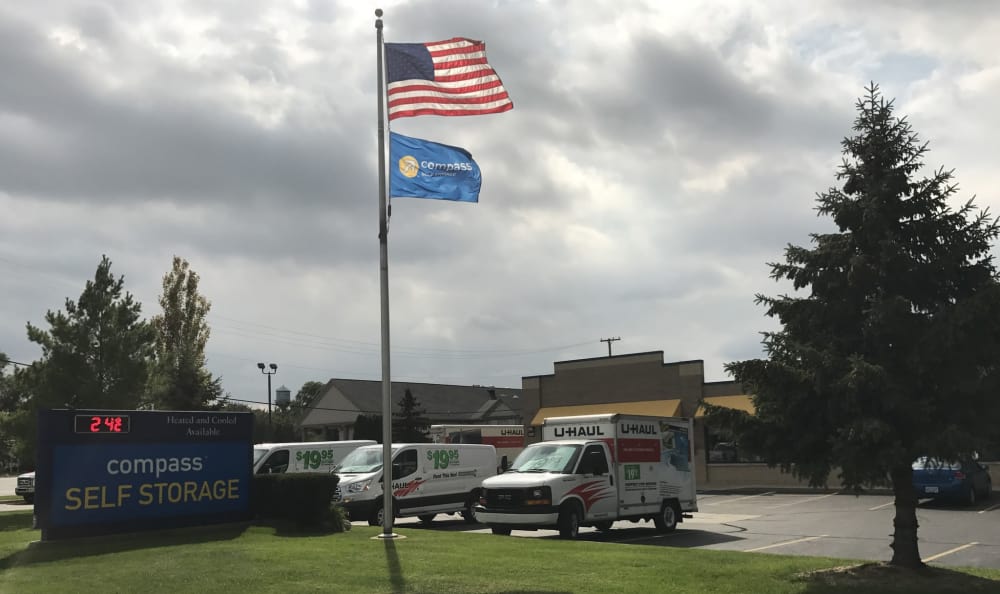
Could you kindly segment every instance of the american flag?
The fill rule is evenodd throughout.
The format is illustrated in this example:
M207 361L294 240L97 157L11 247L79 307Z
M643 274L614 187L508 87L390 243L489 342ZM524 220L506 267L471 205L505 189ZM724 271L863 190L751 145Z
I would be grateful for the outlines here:
M388 119L426 115L457 116L497 113L512 110L513 104L499 77L486 60L485 42L459 38L427 43L386 43Z

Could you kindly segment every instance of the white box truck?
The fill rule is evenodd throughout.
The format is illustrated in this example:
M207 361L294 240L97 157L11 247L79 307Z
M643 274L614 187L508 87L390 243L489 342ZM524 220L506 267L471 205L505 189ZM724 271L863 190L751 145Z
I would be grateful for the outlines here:
M541 442L528 445L505 473L483 481L480 502L476 509L478 522L489 524L494 534L509 535L512 529L527 530L554 528L565 538L575 538L581 526L593 526L604 532L617 520L652 520L659 532L671 532L686 514L697 511L692 444L692 423L690 419L619 414L547 418L543 422Z
M392 489L395 517L416 516L424 523L430 523L438 513L460 513L467 522L476 523L475 508L480 496L480 485L484 478L496 475L496 454L494 446L474 444L401 444L391 444L392 460ZM353 520L368 520L369 525L382 525L384 516L382 482L383 445L360 447L353 452L334 470L340 479L338 486L339 501Z
M428 434L432 442L448 444L467 443L492 445L496 448L498 473L508 468L510 464L525 447L525 431L522 425L451 424L438 424L430 426Z
M253 474L321 472L329 473L350 453L359 447L378 443L373 440L346 440L340 441L277 443L262 443L253 445Z

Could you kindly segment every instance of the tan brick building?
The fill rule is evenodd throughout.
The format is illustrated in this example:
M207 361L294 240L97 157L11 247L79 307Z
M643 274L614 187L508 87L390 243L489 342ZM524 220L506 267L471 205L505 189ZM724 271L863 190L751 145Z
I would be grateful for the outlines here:
M761 465L712 464L713 468L708 468L709 457L705 447L714 442L711 427L706 427L704 416L699 408L701 401L752 412L751 400L736 382L705 382L703 361L695 360L665 363L662 351L555 362L553 374L522 377L521 407L529 442L540 439L540 427L545 417L613 412L694 418L694 433L696 478L700 483L725 481L727 473L722 471L723 466L737 468L741 481L756 481L761 471L750 469ZM773 483L778 471L765 468L760 480Z

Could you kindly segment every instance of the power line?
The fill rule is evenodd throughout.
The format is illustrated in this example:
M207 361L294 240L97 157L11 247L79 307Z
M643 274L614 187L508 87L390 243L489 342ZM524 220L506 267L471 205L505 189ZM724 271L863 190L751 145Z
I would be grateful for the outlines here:
M318 410L340 412L356 412L360 414L381 414L381 410L368 410L348 409L327 407L311 406L306 407L307 410ZM475 410L461 411L447 410L449 411L424 411L424 414L432 414L436 415L451 414L474 414L480 412L480 408ZM238 402L242 403L266 405L266 403L258 401L242 399L231 397L226 397L219 400L230 402ZM29 367L32 365L7 359L7 363L24 367Z
M356 412L360 414L382 414L382 410L367 410L349 409L325 407L313 406L306 406L303 410L316 410L340 412ZM429 411L425 410L422 414L427 415L446 415L469 414L474 414L481 411L477 408L476 410L460 411L451 410L443 411ZM229 398L219 399L229 402L237 402L251 404L259 404L263 406L267 404L263 402L227 397Z
M312 345L316 348L353 353L377 353L381 346L379 343L332 337L273 326L210 314L211 318L241 324L252 328L241 328L237 326L229 326L213 323L211 329L220 328L245 337L257 335L279 338L283 341L304 346ZM589 341L531 349L449 349L392 345L393 355L400 356L419 356L450 355L457 358L464 358L528 355L562 350L587 345ZM281 334L290 334L319 340L306 342L283 336ZM263 332L253 327L269 330L274 332Z

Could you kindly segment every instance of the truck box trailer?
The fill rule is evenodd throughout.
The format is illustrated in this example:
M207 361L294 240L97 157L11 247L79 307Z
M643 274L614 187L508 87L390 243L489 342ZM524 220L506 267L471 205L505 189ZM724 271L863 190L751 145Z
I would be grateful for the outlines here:
M542 429L542 441L526 447L505 473L483 480L480 501L476 509L478 521L490 525L494 534L509 535L512 529L527 530L556 528L564 538L575 538L581 526L592 526L606 532L616 520L652 520L659 532L672 532L685 515L697 511L697 505L693 464L692 423L690 419L619 414L545 418Z
M525 434L523 425L450 424L436 424L430 426L429 435L432 442L446 444L456 444L460 443L493 445L496 449L498 473L509 467L510 464L523 449L525 445Z

